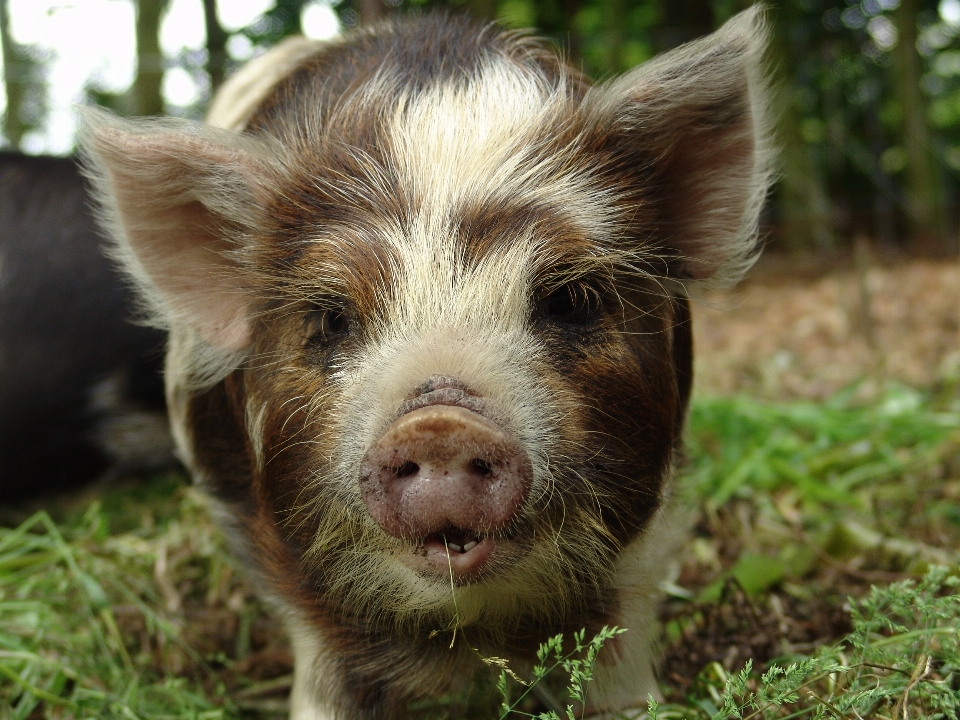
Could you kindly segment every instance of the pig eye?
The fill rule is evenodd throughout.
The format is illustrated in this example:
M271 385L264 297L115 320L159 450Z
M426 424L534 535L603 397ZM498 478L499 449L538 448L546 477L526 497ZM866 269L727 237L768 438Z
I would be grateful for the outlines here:
M543 300L542 307L544 315L552 321L570 325L589 325L596 321L599 308L599 299L593 289L578 283L568 283L550 292Z
M344 336L349 332L351 324L348 311L344 306L317 307L308 314L307 325L308 335L311 340L323 342L332 342Z
M349 329L349 320L346 311L342 308L330 309L324 311L323 320L323 331L325 336L332 335L340 335L346 333Z

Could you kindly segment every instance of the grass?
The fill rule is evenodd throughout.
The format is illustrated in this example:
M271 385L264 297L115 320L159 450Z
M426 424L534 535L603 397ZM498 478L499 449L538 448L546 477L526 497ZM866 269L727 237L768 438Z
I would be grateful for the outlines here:
M117 718L221 718L232 709L209 661L183 640L179 620L166 601L164 577L156 571L170 546L190 547L196 564L213 571L216 540L209 522L187 512L185 517L154 532L110 534L100 509L95 503L81 518L58 527L44 510L36 513L15 529L0 532L0 682L0 717L20 720L32 717Z
M944 567L934 567L918 583L908 580L882 587L873 586L864 598L848 601L854 629L840 641L818 647L814 652L785 663L771 663L762 674L755 672L752 659L737 673L730 673L717 663L704 669L698 693L687 697L686 702L660 705L650 700L650 718L740 718L744 720L805 717L870 718L940 718L947 720L960 717L960 595L955 594L960 578Z
M901 574L920 576L930 564L956 566L960 537L960 414L957 407L938 408L928 396L896 385L873 404L853 405L847 392L824 403L764 403L742 397L699 400L692 409L689 434L690 462L686 485L701 514L693 555L734 564L706 590L707 596L716 600L722 580L732 575L750 595L783 581L799 581L820 564L847 571L849 576L874 579Z
M767 403L741 397L696 400L690 419L687 482L695 522L691 546L664 605L664 701L649 708L660 718L956 717L960 700L960 611L955 578L960 572L960 407L949 392L936 396L893 386L873 403L857 404L851 391L823 403ZM75 502L0 527L0 718L283 718L292 662L277 626L257 600L207 517L202 498L174 476L107 489L93 502ZM550 693L535 692L540 676L519 684L494 670L466 698L448 698L416 709L418 718L568 717L567 701L544 704ZM570 704L575 708L599 641L577 637L566 651L558 637L545 644L542 669L573 676Z

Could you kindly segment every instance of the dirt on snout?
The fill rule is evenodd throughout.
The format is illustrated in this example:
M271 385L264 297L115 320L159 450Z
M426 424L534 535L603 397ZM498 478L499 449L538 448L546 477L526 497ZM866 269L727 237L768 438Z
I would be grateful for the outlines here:
M960 381L960 261L934 261L899 258L871 259L800 260L775 255L762 258L740 286L731 291L712 294L693 307L697 392L716 396L739 392L776 399L821 399L862 380L859 390L867 399L885 380L896 380L918 388Z

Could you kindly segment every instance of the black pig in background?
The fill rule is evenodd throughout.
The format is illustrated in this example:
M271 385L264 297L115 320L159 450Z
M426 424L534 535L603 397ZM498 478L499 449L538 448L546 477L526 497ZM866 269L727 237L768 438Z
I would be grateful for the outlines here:
M88 209L87 191L73 159L36 157L0 152L0 503L4 504L46 491L73 487L124 468L153 466L170 461L171 449L164 407L162 374L164 333L132 323L136 315L134 297L102 251L101 240Z

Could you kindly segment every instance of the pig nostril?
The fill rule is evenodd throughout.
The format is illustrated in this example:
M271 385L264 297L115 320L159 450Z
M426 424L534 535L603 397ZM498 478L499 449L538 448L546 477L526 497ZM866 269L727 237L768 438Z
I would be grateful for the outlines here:
M396 477L399 478L404 478L416 474L419 470L419 466L415 463L411 461L407 461L395 469Z
M492 474L493 470L492 464L479 458L475 458L470 461L470 465L477 470L484 476L488 476Z

